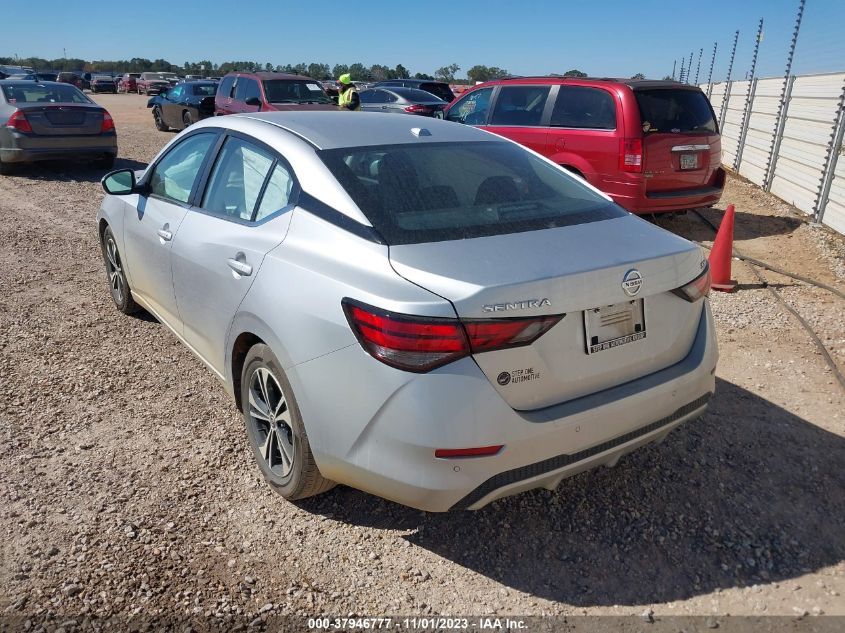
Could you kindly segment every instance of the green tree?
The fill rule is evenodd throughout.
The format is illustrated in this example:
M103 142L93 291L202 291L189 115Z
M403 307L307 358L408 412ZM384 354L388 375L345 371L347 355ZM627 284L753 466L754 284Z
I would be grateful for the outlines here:
M375 81L381 81L386 80L391 78L392 72L390 68L384 65L375 64L370 67L369 74L371 79Z
M637 73L633 75L632 74L631 79L637 80L641 80L645 79L645 75L642 73Z
M475 65L467 71L467 76L471 83L489 81L489 80L498 79L509 76L508 70L496 67L489 67L481 65Z
M393 72L394 78L401 79L405 79L410 78L410 74L408 70L401 64L397 64Z
M664 82L665 81L675 81L675 78L667 75L663 77Z
M588 77L587 73L577 69L567 70L563 75L565 77L572 77L579 78Z
M332 69L332 76L336 79L341 75L349 72L349 66L345 64L335 64Z
M320 63L310 63L307 68L307 74L311 77L317 79L325 79L330 77L330 68L328 64Z
M414 80L415 79L430 80L434 80L435 78L434 76L427 74L418 72L413 75Z
M348 71L350 74L352 79L358 81L366 81L370 80L370 70L361 63L356 62L350 65Z
M460 70L460 66L454 63L447 66L441 67L435 71L435 77L440 80L448 83L454 81L456 73Z

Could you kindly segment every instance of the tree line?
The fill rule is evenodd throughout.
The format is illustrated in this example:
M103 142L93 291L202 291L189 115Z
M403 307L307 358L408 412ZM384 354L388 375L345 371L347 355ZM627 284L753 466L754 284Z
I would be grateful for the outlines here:
M188 61L180 66L163 59L134 58L127 60L103 60L89 61L77 58L60 58L50 60L36 57L22 58L0 57L0 65L10 65L30 67L37 71L53 70L58 71L107 72L115 73L134 72L171 72L196 75L221 76L229 72L243 72L276 71L309 76L316 79L336 79L342 74L349 73L355 81L376 81L411 78L444 81L448 83L474 83L504 78L511 76L508 70L494 66L476 65L467 70L465 80L457 76L461 68L457 63L438 68L433 75L419 72L412 74L402 63L392 67L380 64L368 66L358 62L349 65L320 63L276 64L251 61L232 61L216 64L208 60ZM587 73L577 69L571 69L561 74L549 73L553 76L574 77L588 77ZM643 73L637 73L632 79L644 78Z

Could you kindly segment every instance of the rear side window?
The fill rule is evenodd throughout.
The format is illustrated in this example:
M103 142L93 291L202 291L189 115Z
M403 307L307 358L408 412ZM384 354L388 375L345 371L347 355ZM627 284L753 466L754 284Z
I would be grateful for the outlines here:
M550 86L507 86L500 89L490 124L494 125L515 126L539 126L550 89Z
M615 102L611 94L602 89L587 87L561 85L557 97L550 121L551 127L581 128L588 129L606 129L611 130L616 128L616 111Z
M378 232L392 245L453 240L521 232L585 223L624 216L624 211L562 170L513 143L493 141L481 142L408 144L322 150L317 153Z
M640 112L642 128L645 133L662 133L717 132L717 126L712 109L704 93L698 90L660 89L638 90L634 92Z
M202 200L202 208L213 214L229 219L251 220L265 181L273 165L274 157L252 144L235 137L230 137L226 141L218 157Z

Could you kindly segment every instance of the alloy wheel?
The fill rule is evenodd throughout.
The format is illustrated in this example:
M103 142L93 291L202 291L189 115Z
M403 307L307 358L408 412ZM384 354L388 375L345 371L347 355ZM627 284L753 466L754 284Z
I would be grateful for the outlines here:
M121 304L123 301L125 291L123 274L119 254L113 237L109 236L106 242L106 264L111 290L116 303Z
M259 367L253 372L249 382L249 422L254 428L258 451L268 469L276 476L287 477L293 468L295 457L296 436L292 428L291 413L287 400L276 378L267 367Z

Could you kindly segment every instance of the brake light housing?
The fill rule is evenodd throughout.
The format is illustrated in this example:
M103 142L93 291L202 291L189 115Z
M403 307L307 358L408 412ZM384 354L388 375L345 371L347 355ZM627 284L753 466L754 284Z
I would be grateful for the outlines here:
M624 172L635 173L641 173L643 165L643 142L641 138L628 138L624 139L620 139L619 162L619 169Z
M9 118L6 124L7 127L14 129L20 132L29 133L33 132L31 125L26 118L25 113L21 110L15 110Z
M110 114L106 111L104 111L103 116L100 133L104 133L115 130L115 127L113 119Z
M404 108L404 111L411 113L423 113L427 114L432 112L432 108L428 106L418 104L414 104Z
M705 267L701 274L697 276L694 280L672 291L673 293L687 301L693 303L709 295L711 287L712 279L709 265L705 260Z
M566 315L555 315L524 318L460 320L456 318L426 317L395 313L347 298L341 303L350 326L364 350L381 362L398 369L416 373L425 373L469 355L531 344L561 320Z

